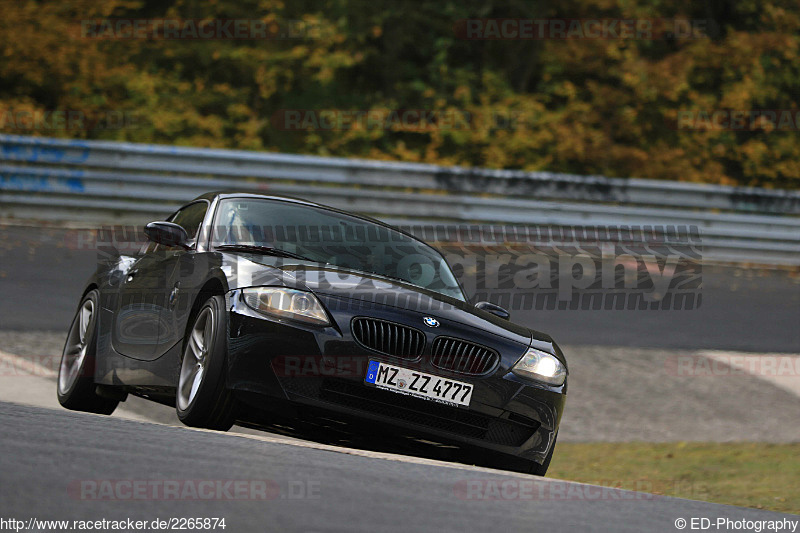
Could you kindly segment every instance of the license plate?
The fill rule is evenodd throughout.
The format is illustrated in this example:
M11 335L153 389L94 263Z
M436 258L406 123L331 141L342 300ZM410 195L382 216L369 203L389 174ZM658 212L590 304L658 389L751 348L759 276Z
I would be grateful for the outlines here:
M370 361L365 378L365 383L390 391L460 407L469 407L473 388L471 384L441 377L376 361Z

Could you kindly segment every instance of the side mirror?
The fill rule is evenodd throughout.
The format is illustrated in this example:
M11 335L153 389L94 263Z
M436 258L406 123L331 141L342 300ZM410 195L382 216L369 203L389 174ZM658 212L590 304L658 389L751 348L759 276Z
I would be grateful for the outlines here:
M505 309L499 306L486 301L475 303L475 307L495 315L501 318L509 320L511 314Z
M175 246L187 249L190 247L187 245L188 235L185 229L179 225L173 223L161 221L155 221L146 225L144 231L149 240L167 246Z

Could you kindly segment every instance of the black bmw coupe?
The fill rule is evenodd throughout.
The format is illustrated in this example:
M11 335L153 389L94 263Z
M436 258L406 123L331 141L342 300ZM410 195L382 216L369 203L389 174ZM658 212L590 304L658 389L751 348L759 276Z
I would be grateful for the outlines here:
M262 428L265 420L306 421L325 419L332 433L340 427L375 435L413 435L432 443L472 450L481 464L544 476L552 457L567 390L567 361L551 337L510 322L508 312L487 302L471 303L442 253L409 234L372 219L301 200L248 193L207 193L184 206L165 221L146 225L147 242L138 254L100 253L97 270L86 284L66 342L58 375L58 400L67 409L109 414L130 394L174 406L183 424L225 431L235 423Z

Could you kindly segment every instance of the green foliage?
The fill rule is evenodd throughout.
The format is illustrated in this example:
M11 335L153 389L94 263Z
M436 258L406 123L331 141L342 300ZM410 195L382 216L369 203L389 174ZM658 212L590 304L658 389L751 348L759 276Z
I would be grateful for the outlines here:
M797 118L800 83L800 5L791 0L717 0L705 3L676 0L572 0L556 3L523 0L493 1L268 0L110 0L105 2L17 0L0 6L0 113L78 110L92 116L117 110L135 118L127 127L21 128L12 119L0 122L3 132L416 161L437 163L786 188L800 188L799 124L775 128L763 121L745 129L680 127L681 112L697 117L721 110L791 110ZM457 33L457 20L473 18L578 19L681 19L706 21L705 34L690 37L637 39L465 40ZM294 28L298 34L289 39L197 40L87 38L81 35L81 21L107 19L258 19ZM281 110L311 110L317 118L321 112L369 111L384 118L391 110L425 110L446 117L472 116L470 125L415 128L407 125L281 128Z
M800 444L674 442L668 443L620 442L565 443L558 443L547 476L553 478L676 497L797 514L800 510L800 487L797 482L800 471Z

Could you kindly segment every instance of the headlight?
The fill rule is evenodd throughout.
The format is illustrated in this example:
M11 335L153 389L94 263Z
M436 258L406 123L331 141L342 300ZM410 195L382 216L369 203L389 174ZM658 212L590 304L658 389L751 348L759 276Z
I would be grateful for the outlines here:
M318 299L312 293L293 289L274 287L258 287L242 289L243 299L248 306L257 311L270 315L283 318L287 318L317 325L330 325L327 315Z
M562 363L557 358L550 354L531 348L530 347L520 360L516 363L512 369L513 373L521 377L544 382L553 385L558 386L563 384L566 378L566 369Z

